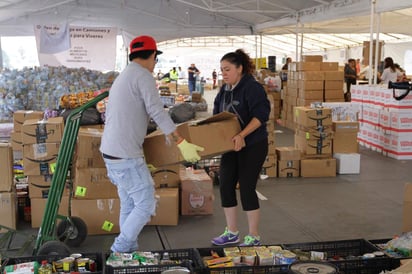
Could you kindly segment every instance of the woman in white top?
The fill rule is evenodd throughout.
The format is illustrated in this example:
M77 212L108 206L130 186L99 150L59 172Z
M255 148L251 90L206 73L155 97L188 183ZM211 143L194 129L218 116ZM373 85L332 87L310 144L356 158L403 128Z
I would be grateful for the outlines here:
M390 80L392 82L397 82L398 80L402 78L402 72L399 71L395 66L392 58L390 57L386 57L384 60L384 69L382 75L380 76L381 84L388 84Z

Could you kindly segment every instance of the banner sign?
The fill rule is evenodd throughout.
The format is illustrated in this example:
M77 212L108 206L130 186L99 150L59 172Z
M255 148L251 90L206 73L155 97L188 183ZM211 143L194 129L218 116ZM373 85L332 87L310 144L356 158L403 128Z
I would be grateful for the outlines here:
M93 27L46 25L36 25L34 29L38 54L39 62L41 66L63 66L71 68L78 68L82 67L93 70L106 71L115 69L116 55L116 44L117 28L107 27ZM63 31L68 27L70 31Z

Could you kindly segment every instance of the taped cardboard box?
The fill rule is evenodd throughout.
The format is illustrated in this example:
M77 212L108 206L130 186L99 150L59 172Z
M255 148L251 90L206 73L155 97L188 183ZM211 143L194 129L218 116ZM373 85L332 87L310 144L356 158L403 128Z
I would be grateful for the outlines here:
M71 210L72 216L76 216L82 219L86 224L88 231L88 235L100 235L118 233L120 232L119 224L120 204L119 199L115 198L109 199L86 199L82 200L74 199L71 202Z
M99 149L100 148L101 140L103 133L103 129L91 128L81 128L79 131L76 146L74 160L74 166L77 168L104 168L105 164L103 158Z
M64 122L63 117L54 117L46 120L31 119L24 121L22 128L22 140L23 144L47 143L45 142L52 143L60 143L63 135L64 126Z
M13 119L14 131L19 132L22 130L22 126L25 121L31 119L42 120L44 116L44 112L42 111L28 110L18 110L13 113Z
M177 165L171 165L157 169L151 173L153 180L154 180L155 188L172 188L179 187L180 183L180 177L179 172L180 168L180 164L175 164Z
M402 232L407 232L412 231L412 217L411 219L412 213L412 183L406 183L404 189L403 213L402 224Z
M115 185L111 183L110 179L108 177L106 168L74 168L73 194L76 199L99 199L118 198L117 189Z
M43 217L46 206L47 200L46 198L32 198L34 199L30 199L31 211L31 222L32 228L36 228L40 227ZM59 204L58 214L64 216L68 216L69 202L69 198L67 197L62 197ZM73 213L72 211L72 215L72 216L76 216Z
M12 149L11 144L6 142L7 143L0 143L0 175L1 173L0 180L0 191L9 192L12 190L13 182L13 153Z
M147 225L174 225L172 226L178 225L179 211L179 188L162 188L156 190L155 194L157 195L158 203L156 209L156 215L152 217L150 221Z
M298 149L292 146L287 146L283 147L277 147L276 150L277 158L280 160L300 160L301 157L300 152Z
M27 175L27 180L29 192L29 197L32 198L47 198L51 185L52 179L52 175L29 175L28 177ZM70 193L70 189L71 189L69 181L65 181L65 188L63 192L63 197L68 197Z
M23 155L24 175L46 175L53 174L53 166L56 162L60 146L60 143L41 143L37 144L27 144L23 146Z
M295 123L304 127L325 126L332 126L332 109L328 108L314 108L302 106L297 106L299 107L294 107L294 119Z
M232 140L233 136L239 133L241 129L237 118L234 114L227 112L223 112L205 119L187 122L179 125L178 129L180 133L188 142L204 147L204 151L198 153L203 159L221 154L233 150L233 144ZM165 166L180 163L184 161L179 149L172 140L170 145L166 141L165 135L159 130L158 130L146 136L143 146L146 162L157 167Z
M213 203L214 199L213 184L212 180L209 176L203 169L195 170L180 169L181 185L181 215L208 215L213 214Z
M12 229L16 229L17 215L17 203L16 194L13 192L0 192L0 224L7 227ZM2 231L0 228L0 232L5 232L7 231Z
M336 159L332 158L328 158L322 159L324 158L320 159L302 159L301 162L301 169L300 173L301 177L336 177Z
M278 163L278 177L283 177L281 178L290 177L299 177L300 175L300 160L279 160Z

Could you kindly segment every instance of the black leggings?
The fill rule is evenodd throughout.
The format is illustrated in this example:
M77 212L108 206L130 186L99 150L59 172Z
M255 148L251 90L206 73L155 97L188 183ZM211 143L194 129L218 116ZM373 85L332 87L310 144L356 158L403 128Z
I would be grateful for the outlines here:
M229 152L222 155L220 167L220 187L221 203L222 207L232 207L237 206L236 191L236 185L239 181L241 203L244 211L251 211L259 208L259 201L255 190L256 190L257 181L268 151L268 140L266 139L252 145L244 147L243 149L237 152Z

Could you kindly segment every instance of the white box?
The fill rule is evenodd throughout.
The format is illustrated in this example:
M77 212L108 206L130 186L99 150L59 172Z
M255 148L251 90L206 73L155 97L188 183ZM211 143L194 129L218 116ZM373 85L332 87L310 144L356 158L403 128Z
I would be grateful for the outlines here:
M333 156L336 159L337 163L336 165L338 174L359 174L360 172L360 154L358 153L334 153Z

